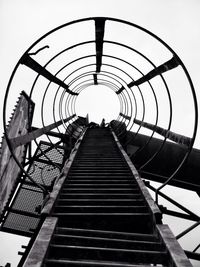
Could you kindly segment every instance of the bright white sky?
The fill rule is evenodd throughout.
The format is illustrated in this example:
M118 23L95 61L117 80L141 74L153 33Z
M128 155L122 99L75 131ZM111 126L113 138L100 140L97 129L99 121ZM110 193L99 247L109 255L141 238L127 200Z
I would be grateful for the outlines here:
M199 17L200 4L200 0L122 0L63 0L0 0L0 74L0 100L2 105L5 90L10 76L15 65L21 56L30 45L41 36L48 31L60 25L73 20L86 17L103 16L119 18L135 23L153 32L171 46L180 57L189 71L195 87L198 99L200 96L199 64L200 60L200 15ZM10 254L8 248L5 253L0 250L0 254L8 256L9 259L13 258ZM0 265L6 263L6 259L0 260ZM0 134L3 131L1 125Z

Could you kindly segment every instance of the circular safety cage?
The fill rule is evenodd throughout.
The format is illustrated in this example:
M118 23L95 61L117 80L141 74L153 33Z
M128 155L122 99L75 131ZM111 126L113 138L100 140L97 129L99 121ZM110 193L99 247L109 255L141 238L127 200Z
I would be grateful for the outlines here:
M57 133L68 133L70 125L76 125L77 117L84 117L88 114L89 120L98 123L104 118L107 123L112 122L119 137L124 134L124 127L128 133L124 141L125 149L136 140L139 135L145 136L145 140L137 151L131 154L132 158L142 153L154 138L159 139L159 144L153 154L147 155L137 168L141 170L157 157L167 142L175 143L183 148L184 154L169 175L170 178L177 172L187 158L193 146L197 128L197 104L194 87L187 70L178 55L161 39L149 31L135 24L119 19L103 17L91 17L69 22L50 31L37 40L22 56L16 65L10 79L7 89L4 102L4 127L6 138L11 150L12 146L7 132L6 123L10 114L10 107L14 106L13 100L21 91L25 91L35 105L34 115L32 123L35 127L42 128L53 123L62 122L57 124ZM48 140L53 144L55 138L47 135ZM99 109L95 109L98 105Z

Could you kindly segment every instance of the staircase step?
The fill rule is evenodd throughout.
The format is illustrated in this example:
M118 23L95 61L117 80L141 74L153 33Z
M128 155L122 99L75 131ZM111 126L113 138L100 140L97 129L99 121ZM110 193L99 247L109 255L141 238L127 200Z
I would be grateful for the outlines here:
M86 160L97 161L107 161L105 162L110 161L121 161L121 156L115 155L99 154L98 156L97 154L91 155L79 155L81 154L77 155L76 161L77 160L81 160L88 161Z
M101 166L103 165L97 166L88 166L90 165L84 166L80 166L79 164L78 168L75 166L71 166L73 167L69 170L71 171L81 170L80 171L84 170L82 171L87 170L93 170L97 171L112 170L129 171L130 173L130 169L126 166L117 166L119 165L113 166Z
M55 206L54 213L73 213L82 212L86 213L90 212L101 213L128 213L126 212L135 213L143 213L148 212L148 208L145 206L129 206L123 205L125 206L119 205L95 205L97 206L91 205L66 205L68 206L61 205L63 206Z
M86 177L86 178L95 177L99 179L100 178L106 178L110 177L111 178L113 177L118 178L116 177L125 178L130 177L132 176L127 173L119 172L113 172L107 173L109 172L102 173L98 172L100 173L92 172L72 172L74 173L70 173L69 177L71 177L78 176L83 178Z
M73 164L72 166L77 168L81 167L85 168L83 167L102 167L100 166L105 167L127 167L127 163L124 162L124 164L121 160L118 162L109 162L105 161L105 162L100 161L96 162L87 162L85 163L80 160L77 159Z
M134 200L136 199L92 199L92 200L88 198L89 199L78 199L74 198L76 199L60 199L57 201L57 205L61 206L70 204L71 205L75 205L80 204L80 203L84 205L84 204L95 205L101 204L102 205L108 205L123 204L127 206L134 205L144 205L144 200L140 199Z
M126 258L126 262L131 263L149 263L149 262L157 264L167 262L167 253L164 251L153 251L149 250L147 251L141 250L123 249L119 249L96 247L78 246L60 245L59 245L51 244L50 247L50 253L52 258L66 258L66 255L69 255L70 259L93 260L100 260L104 259L106 261L122 261Z
M97 175L90 175L92 174L85 176L80 175L82 174L72 174L70 173L68 177L69 181L71 179L84 179L88 180L86 179L101 180L99 179L104 180L113 179L117 180L117 179L121 180L129 178L127 179L133 179L132 175L120 175L122 174L118 175L119 174L111 175L112 174L108 175L101 174Z
M138 185L134 184L128 183L121 184L105 183L102 181L102 183L97 183L99 184L93 183L85 183L85 180L84 183L78 183L80 184L76 183L78 184L73 183L73 181L71 182L67 182L63 188L66 189L79 188L83 188L87 187L88 188L113 188L111 189L119 188L123 189L125 188L129 189L127 188L134 188Z
M155 233L155 220L151 213L144 196L127 163L108 128L87 130L78 150L65 182L57 199L52 215L58 218L56 229L49 247L48 258L45 262L45 266L72 266L137 267L148 267L157 265L164 267L168 260L168 255L165 250L162 241Z
M78 199L84 198L89 199L87 198L96 199L100 199L98 198L105 199L109 199L107 198L114 199L118 199L122 198L131 199L141 199L141 194L139 193L120 193L122 192L116 193L111 192L103 193L77 193L75 192L71 193L67 192L69 193L62 193L59 195L59 199L65 199L76 198L80 198Z
M99 151L98 148L96 152L86 153L82 153L84 152L77 153L77 157L79 160L79 158L83 159L92 158L99 158L100 160L105 159L114 160L122 158L120 153L118 152L120 151L110 151L112 152L106 151ZM85 150L89 149L86 146ZM126 161L122 161L123 163ZM102 149L105 150L105 149L106 148ZM110 147L109 149L111 149Z
M110 165L115 164L119 164L117 163L122 164L123 162L123 167L125 163L122 158L111 158L107 159L103 158L91 158L77 157L75 163L74 161L74 165L83 164L110 164Z
M140 241L144 241L157 242L158 240L156 236L157 235L151 234L137 233L123 232L109 231L101 230L87 229L71 228L61 227L57 227L56 229L56 233L58 234L62 234L66 235L71 234L80 236L93 237L101 237L117 239L127 240Z
M103 179L105 180L99 179L92 179L84 178L84 180L83 182L83 179L69 179L67 180L67 184L73 185L78 184L82 184L84 182L84 184L105 184L116 185L114 184L121 185L126 184L137 185L135 181L132 179L114 179L116 178L110 179Z
M111 261L113 262L104 261L86 260L78 260L60 259L49 259L45 260L45 266L49 267L62 266L70 266L68 267L74 266L78 266L93 267L91 266L104 267L152 267L152 265L150 264L138 264L140 265L126 263L124 262L117 262ZM159 267L163 267L163 265L159 265Z
M80 163L85 164L89 163L89 166L95 164L95 166L98 166L101 162L101 164L106 166L107 165L112 165L111 163L115 164L114 165L114 167L119 165L116 164L118 164L122 166L127 168L128 166L127 162L123 159L121 155L113 154L108 155L108 153L103 154L102 152L100 155L94 154L96 155L82 155L78 154L75 161L72 163L76 164Z
M67 188L63 188L62 192L65 193L71 192L71 193L75 192L80 193L111 193L135 193L139 192L139 189L137 188L106 188L69 188L65 187Z
M117 248L138 250L142 250L159 251L164 250L164 249L163 245L159 242L142 241L130 240L117 239L101 237L95 237L81 236L69 234L67 235L59 234L55 234L53 240L52 244L58 244L74 246L88 246L92 247L113 248Z
M76 213L61 213L53 212L53 216L59 217L58 224L59 227L69 227L100 230L111 231L115 231L124 232L124 228L128 232L135 232L148 234L152 233L153 229L153 223L152 216L148 213L127 213L123 212L119 213L115 212L115 213L96 212L90 213L92 212Z

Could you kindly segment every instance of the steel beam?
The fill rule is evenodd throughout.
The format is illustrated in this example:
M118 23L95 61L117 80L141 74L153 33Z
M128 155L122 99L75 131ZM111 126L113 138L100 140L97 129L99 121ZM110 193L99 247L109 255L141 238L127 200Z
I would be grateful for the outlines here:
M98 85L98 83L97 74L93 74L94 84L94 85Z
M105 27L105 18L96 18L95 21L95 29L96 47L96 71L97 73L101 71L102 60L103 46L104 31Z
M145 122L135 119L134 118L134 122L139 125L146 128L156 132L157 133L164 137L168 138L170 140L182 145L189 146L192 140L192 139L186 136L175 133L171 131L170 131L158 126Z
M142 77L135 81L133 81L130 83L128 85L129 88L135 86L137 86L152 79L153 78L158 75L162 75L161 74L170 70L177 67L180 63L178 59L174 55L170 60L164 63L151 71Z
M186 214L171 210L167 209L168 208L161 206L163 205L159 205L159 207L161 211L163 214L172 216L177 217L183 219L194 221L196 221L196 216L193 216Z
M197 221L197 222L193 224L193 225L189 227L185 230L176 236L176 238L177 240L184 236L194 229L198 226L200 225L200 221Z
M116 94L120 94L125 88L123 85L116 93Z
M55 137L60 139L64 138L63 139L67 136L66 135L61 133L50 131L47 133L49 136ZM40 128L35 127L31 127L32 131L39 130Z
M46 218L37 236L25 261L23 265L23 267L31 267L29 266L41 267L43 264L44 259L48 249L51 240L57 224L58 218L53 217L50 217Z
M200 254L198 253L191 252L186 250L184 250L185 253L188 258L191 259L200 261Z
M23 135L10 139L11 144L13 148L13 149L21 145L24 145L34 140L42 135L47 133L53 129L59 126L64 122L64 123L70 120L76 116L75 114L66 119L56 122L44 127L28 133L24 135Z
M158 192L158 196L159 195L165 199L170 202L174 205L178 207L180 209L188 214L193 218L195 219L195 221L200 219L200 217L180 204L173 199L161 192ZM145 181L145 185L150 189L155 192L156 192L156 190L152 185L151 187L150 183Z
M177 241L173 234L167 225L161 224L157 225L156 224L156 228L158 229L159 234L164 242L167 248L169 255L169 260L171 257L172 261L170 260L169 266L184 267L192 267L192 265L186 256L180 245Z
M124 150L115 133L112 130L112 134L117 145L128 165L134 177L136 182L142 193L142 194L146 200L151 211L153 215L154 217L155 215L155 221L157 224L161 224L162 222L162 214L160 210L154 201L146 187L139 174L137 170L131 161L127 154Z
M200 244L198 244L193 251L194 252L195 252L200 248Z
M25 65L30 68L34 71L38 73L40 75L44 77L50 81L51 82L55 83L65 89L65 91L72 95L78 95L78 94L70 90L68 85L66 84L58 78L52 74L37 62L31 57L30 56L29 54L26 54L21 58L20 63L24 65Z
M196 192L200 187L198 184L190 183L186 182L181 180L181 177L177 178L179 179L174 179L168 184L170 185L183 188L184 189L194 191ZM169 177L168 176L160 175L156 173L152 173L147 171L141 170L140 171L140 172L143 178L145 178L147 180L155 181L160 183L164 183ZM159 162L158 164L160 164Z
M51 148L55 148L59 146L62 142L62 140L58 141L57 143L53 144L50 145L47 149L43 150L42 149L42 153L39 148L37 151L40 151L38 154L36 153L34 154L37 155L36 154L38 155L36 156L35 156L32 157L31 160L27 161L24 166L25 166L29 165L33 163L33 161L38 161L39 158L51 150L53 149Z
M36 214L22 210L19 210L8 207L6 210L9 212L25 216L27 216L35 218L39 218L41 216L38 214Z
M130 120L131 118L131 117L124 114L120 112L119 115L127 120Z

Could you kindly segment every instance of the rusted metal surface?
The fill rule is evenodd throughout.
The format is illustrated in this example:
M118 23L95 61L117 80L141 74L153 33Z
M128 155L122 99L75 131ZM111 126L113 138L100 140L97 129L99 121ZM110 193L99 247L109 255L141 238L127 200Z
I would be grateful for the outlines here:
M19 167L13 158L7 144L6 140L3 137L0 159L0 214L1 214L7 202L14 187L15 187L16 181L20 173L20 169ZM24 135L28 133L29 124L33 116L34 104L23 91L22 93L12 118L8 127L7 132L9 138L15 138L20 135ZM23 163L26 152L26 145L21 146L16 148L15 147L14 152L19 161L19 162Z
M43 263L43 261L47 252L48 247L53 235L57 222L58 219L54 217L48 217L44 222L33 245L27 257L25 263L24 261L23 267L30 267L34 266L37 267L41 267Z
M157 230L158 228L159 233L163 240L166 245L168 251L171 257L170 258L174 261L170 264L172 264L172 266L181 267L192 267L192 265L183 251L176 239L167 225L157 225Z
M156 223L161 223L162 217L161 211L160 210L156 204L148 191L141 178L138 172L128 156L121 145L117 137L113 131L112 132L117 145L123 155L133 174L145 198L152 212L152 213L155 217Z

